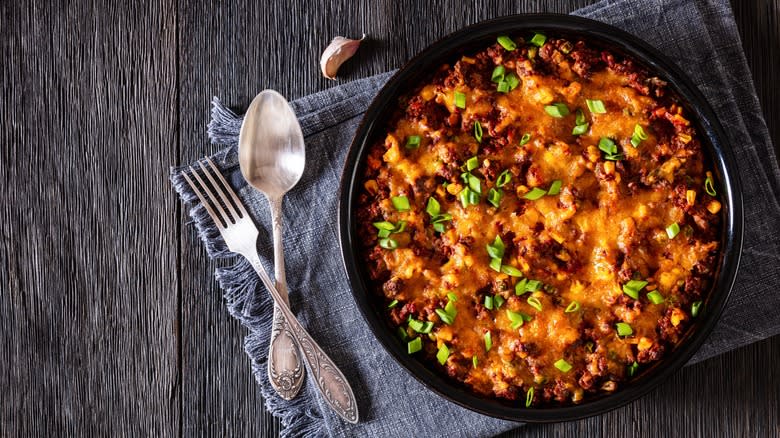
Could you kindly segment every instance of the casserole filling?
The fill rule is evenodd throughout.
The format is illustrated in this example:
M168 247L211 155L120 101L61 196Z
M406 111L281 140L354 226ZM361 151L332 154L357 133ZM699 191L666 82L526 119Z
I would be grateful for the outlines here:
M400 100L395 116L388 121L386 137L369 149L355 213L364 256L374 289L407 351L480 394L514 400L526 406L578 403L597 393L611 392L675 347L702 308L718 258L721 204L693 125L666 84L629 59L582 41L534 35L527 38L500 36L494 45L437 70L430 79Z

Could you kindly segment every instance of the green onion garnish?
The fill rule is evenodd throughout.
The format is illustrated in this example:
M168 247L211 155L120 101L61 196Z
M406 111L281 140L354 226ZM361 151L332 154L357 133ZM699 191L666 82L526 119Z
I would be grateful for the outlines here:
M546 113L551 116L557 118L561 118L566 116L569 114L569 110L568 106L564 103L553 103L555 104L545 106L544 108Z
M508 82L501 80L503 81L498 82L497 85L497 91L501 93L506 93L510 91L510 86Z
M512 323L512 329L517 329L523 325L525 319L521 313L515 312L508 309L507 308L506 313L508 318Z
M525 133L522 137L519 144L521 145L521 146L526 144L530 141L531 137L531 134L529 133Z
M678 224L675 222L670 225L666 228L666 232L669 238L669 239L673 239L680 232L680 228Z
M445 229L444 224L442 223L434 223L433 226L434 231L441 233L444 233Z
M408 198L405 196L396 196L391 198L393 205L397 211L401 212L410 211L410 204Z
M440 348L439 348L436 356L438 361L441 365L445 364L450 353L448 348L446 344L442 344Z
M465 209L469 205L475 205L479 203L479 193L473 192L469 187L465 187L458 195L459 199ZM478 185L479 181L477 178L476 182Z
M449 221L453 220L452 219L452 215L447 213L443 213L445 214L438 214L434 216L431 218L431 222L435 224L437 223L441 223Z
M586 99L586 105L587 105L590 112L593 113L602 114L606 113L606 110L604 104L601 100L594 100Z
M493 308L493 297L489 295L486 295L484 301L484 307L490 310L494 309Z
M542 285L541 281L539 280L529 280L526 286L525 285L525 290L528 292L534 292L540 289Z
M692 317L697 317L698 314L702 304L702 301L697 301L693 303L691 307L691 313Z
M653 291L647 293L647 297L650 302L657 305L662 303L666 300L665 299L657 290L653 290Z
M449 314L444 310L439 308L435 309L436 313L444 323L450 325L452 324L454 320L454 316Z
M526 407L530 407L532 405L534 397L534 388L530 387L527 392L526 395L525 405Z
M396 233L400 233L404 231L406 227L408 221L402 220L397 223L395 229L391 232Z
M503 192L499 189L491 188L488 192L487 198L488 202L494 206L494 207L498 208L500 204L500 202L503 196Z
M642 141L647 139L648 137L641 125L635 124L634 131L630 141L633 147L636 148Z
M448 314L452 316L454 318L457 314L457 310L455 306L453 301L448 301L448 302L445 306L444 311Z
M538 311L542 311L542 305L538 298L534 297L535 296L531 296L527 299L527 303L531 306Z
M448 300L453 302L457 301L457 296L452 292L450 292L447 294Z
M477 156L476 156L469 158L466 162L466 167L468 171L470 171L475 169L480 166L479 165L479 161Z
M506 185L511 181L512 175L509 171L510 170L506 170L499 174L499 175L496 180L496 187L502 187Z
M540 33L535 33L533 37L531 38L530 43L538 47L542 47L546 41L546 39L547 39L545 35Z
M560 359L554 363L554 366L559 370L565 373L566 373L572 369L572 365L567 362L567 361L563 359Z
M390 236L391 232L392 231L381 229L380 229L377 234L379 238L385 238Z
M491 261L489 265L490 268L498 272L501 272L501 258L491 258Z
M478 365L478 359L476 355L474 355L472 356L472 360L473 368L475 368L476 369Z
M466 108L466 97L464 93L455 91L454 96L454 105L459 108L464 109Z
M497 235L494 240L492 244L486 245L486 249L491 258L495 258L502 259L504 254L505 249L505 245L503 241L499 235Z
M600 150L609 155L617 154L618 150L617 146L612 139L606 137L602 137L599 142L598 146Z
M393 239L391 238L383 238L379 240L379 244L381 248L392 250L397 248L398 246L397 242Z
M420 145L421 141L421 137L418 135L412 135L407 138L407 141L405 147L408 149L417 149Z
M491 81L495 83L496 83L500 82L504 80L505 72L505 68L503 65L499 65L494 68L491 74Z
M408 340L408 335L405 328L401 327L398 327L397 332L398 336L400 337L402 341L407 342Z
M633 334L633 330L631 326L629 324L622 322L620 322L616 324L616 329L619 336L629 336Z
M501 265L500 269L502 273L514 277L522 277L523 275L521 271L515 267L508 265Z
M522 196L524 197L523 198L530 200L537 200L544 196L547 192L546 190L538 188L534 188Z
M373 224L377 229L382 230L392 231L395 230L396 226L392 223L388 221L384 221L380 222L374 222Z
M548 195L558 195L560 191L562 185L562 181L560 180L554 180L551 184L551 185L547 192Z
M411 319L408 323L409 328L410 328L416 332L421 333L423 330L425 324L421 321L415 319Z
M633 362L628 368L628 375L633 377L638 369L638 364L637 362Z
M575 312L580 309L580 305L577 301L573 301L566 307L565 312L566 313L571 313Z
M494 300L495 308L498 309L505 303L505 299L500 295L498 295L498 294L494 296Z
M527 292L526 289L527 284L528 280L524 278L515 285L515 292L518 296L523 294Z
M578 108L575 113L575 125L583 125L587 124L584 113L581 109Z
M572 131L572 135L582 135L588 132L589 128L589 124L585 123L585 124L576 124Z
M647 281L637 280L631 280L623 285L622 289L624 293L634 299L638 299L639 293L648 283Z
M438 215L440 211L440 203L433 197L429 197L426 207L426 211L431 217Z
M484 339L485 347L486 351L489 351L492 347L492 340L491 333L489 330L486 334L485 332Z
M705 185L704 183L705 190L709 195L714 197L718 194L717 193L714 187L714 183L712 177L708 175L705 180Z
M520 81L516 74L511 72L507 74L505 78L505 82L509 85L509 90L513 90L518 86Z
M395 299L391 301L387 307L388 309L392 309L392 308L396 307L399 302L397 299Z
M410 355L415 353L421 350L422 348L422 340L419 336L407 343L407 350Z
M512 51L516 49L516 44L512 39L507 36L498 36L497 41L502 47L508 51Z
M479 121L474 122L474 136L477 141L481 143L483 135L483 132L482 127Z

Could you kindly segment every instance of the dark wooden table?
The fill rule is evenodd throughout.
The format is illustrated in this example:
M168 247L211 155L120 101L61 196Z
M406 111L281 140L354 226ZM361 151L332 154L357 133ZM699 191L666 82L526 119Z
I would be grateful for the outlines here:
M2 90L0 121L0 228L2 232L0 254L0 436L50 436L124 433L131 436L277 436L280 424L266 413L242 348L244 330L228 315L212 275L215 265L209 261L167 179L169 165L187 162L215 150L204 135L213 94L242 111L259 89L274 88L293 99L335 85L319 76L319 54L333 36L369 34L371 39L343 72L346 81L393 69L429 43L469 23L496 16L525 11L572 11L590 0L472 2L438 1L281 1L225 3L169 0L128 5L123 3L0 1ZM649 396L609 414L577 422L529 427L506 436L780 436L780 337L774 337L683 370ZM734 0L735 12L764 113L775 142L780 139L780 93L775 81L780 74L780 0L742 2Z

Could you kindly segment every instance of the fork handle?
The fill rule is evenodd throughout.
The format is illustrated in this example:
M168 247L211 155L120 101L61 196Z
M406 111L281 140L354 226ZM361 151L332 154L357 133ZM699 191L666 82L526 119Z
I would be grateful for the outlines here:
M289 326L290 330L297 340L309 371L314 377L315 382L325 400L335 413L348 422L354 424L358 423L358 413L356 401L354 394L344 375L335 364L302 326L287 305L266 272L256 252L252 251L248 254L242 254L251 264L270 293L276 305L283 314Z

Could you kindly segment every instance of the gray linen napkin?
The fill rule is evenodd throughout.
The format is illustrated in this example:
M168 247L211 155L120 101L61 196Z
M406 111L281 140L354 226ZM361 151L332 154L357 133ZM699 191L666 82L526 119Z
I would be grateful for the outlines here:
M520 425L486 417L453 405L423 387L390 358L374 338L352 300L340 258L336 226L337 208L336 192L346 152L361 115L392 72L345 84L295 101L293 105L306 137L307 159L304 177L285 202L287 265L292 308L310 332L341 367L355 390L362 418L358 425L347 425L330 412L309 380L300 397L288 403L275 396L266 377L266 357L271 311L270 300L249 264L228 252L202 207L196 204L190 213L211 258L228 258L237 264L216 270L230 313L248 328L245 348L269 411L282 418L284 436L492 436ZM780 233L780 172L740 44L736 26L727 0L692 1L678 0L607 0L577 11L576 14L607 22L635 34L661 50L687 72L712 104L731 138L744 187L746 235L738 279L730 301L718 325L692 363L780 333L780 293ZM214 156L262 228L258 248L270 271L272 254L267 202L244 183L237 166L236 146L241 119L215 99L209 133L212 142L227 147ZM196 201L175 168L170 179L185 202Z

